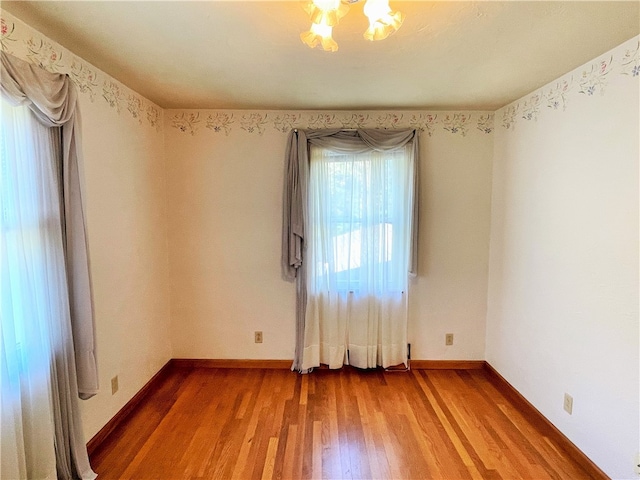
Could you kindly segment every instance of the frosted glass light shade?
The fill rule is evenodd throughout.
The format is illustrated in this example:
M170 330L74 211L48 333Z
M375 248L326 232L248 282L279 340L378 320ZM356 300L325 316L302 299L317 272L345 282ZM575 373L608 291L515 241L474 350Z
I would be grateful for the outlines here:
M399 29L403 22L405 17L404 13L398 12L392 12L388 0L367 0L364 9L364 14L369 18L369 26L364 34L364 38L371 41L384 39Z
M340 0L312 0L307 3L304 8L305 10L310 16L312 23L320 25L336 26L341 18L349 11L349 5L344 3Z
M361 0L308 0L303 8L309 14L312 22L310 30L299 35L302 41L312 49L319 45L326 51L338 51L338 46L332 37L332 29L349 10L349 4ZM404 20L405 16L402 12L393 12L389 5L389 0L366 0L364 7L364 14L369 18L369 26L364 34L364 38L371 41L384 39L399 29Z
M326 51L334 52L338 50L338 44L332 39L332 31L333 27L329 25L312 23L310 30L301 34L300 37L303 42L311 48L314 48L319 45Z

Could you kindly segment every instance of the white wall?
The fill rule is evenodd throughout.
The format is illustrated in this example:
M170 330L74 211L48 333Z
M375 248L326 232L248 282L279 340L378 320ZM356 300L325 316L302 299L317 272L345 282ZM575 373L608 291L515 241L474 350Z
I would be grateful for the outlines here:
M88 440L171 358L171 343L168 333L170 323L165 169L162 131L140 125L123 115L119 115L105 103L90 106L85 100L82 104L89 242L97 329L100 384L100 394L82 403ZM117 374L119 378L119 391L112 397L110 379Z
M3 48L18 57L41 65L48 70L69 74L79 88L84 154L85 200L95 312L100 393L81 404L86 438L90 439L171 357L169 322L168 257L166 235L166 183L164 157L163 113L161 109L2 10L9 35L3 38ZM119 391L112 397L110 379L119 375Z
M294 346L295 286L280 279L281 206L286 136L291 127L355 126L355 122L368 126L394 127L414 125L426 128L421 137L421 186L422 206L420 218L419 275L412 285L410 295L409 338L414 359L483 359L486 309L492 148L492 115L481 112L273 112L169 110L165 116L166 145L169 185L169 242L170 248L173 350L176 357L221 358L292 359ZM444 334L455 333L454 347L444 347ZM264 344L253 343L253 331L264 331Z
M636 478L632 468L640 443L638 275L639 223L639 86L632 69L638 65L638 42L636 38L534 93L497 112L494 157L490 268L487 325L486 358L500 373L612 478ZM572 416L563 411L563 393L574 396Z

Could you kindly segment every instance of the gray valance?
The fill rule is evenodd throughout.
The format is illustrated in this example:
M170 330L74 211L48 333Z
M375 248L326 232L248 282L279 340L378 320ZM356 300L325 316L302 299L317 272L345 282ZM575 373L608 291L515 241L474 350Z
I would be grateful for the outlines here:
M307 294L306 290L304 257L305 253L305 223L307 216L307 197L309 174L310 145L315 145L342 153L360 153L371 150L382 151L389 151L411 145L411 152L414 157L414 189L416 196L412 218L412 235L408 274L417 274L418 217L419 201L419 152L418 131L413 129L393 130L363 129L352 130L332 129L319 130L292 130L288 137L285 155L285 174L283 194L283 215L281 264L283 279L296 282L296 348L292 370L300 370L301 353L304 345L304 325Z
M95 395L99 390L95 342L95 334L85 218L82 189L79 167L82 161L80 118L76 87L67 75L51 73L1 51L1 69L0 86L3 97L13 105L27 105L42 124L48 127L62 127L62 162L60 175L62 185L63 241L66 262L76 369L79 396L85 399Z

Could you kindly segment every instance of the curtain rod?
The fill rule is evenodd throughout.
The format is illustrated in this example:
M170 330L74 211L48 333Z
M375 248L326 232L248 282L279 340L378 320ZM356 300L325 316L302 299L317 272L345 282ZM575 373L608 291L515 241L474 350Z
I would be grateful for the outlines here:
M356 131L359 129L355 128L342 128L339 130L344 131ZM298 129L296 128L292 130L296 133L298 132Z

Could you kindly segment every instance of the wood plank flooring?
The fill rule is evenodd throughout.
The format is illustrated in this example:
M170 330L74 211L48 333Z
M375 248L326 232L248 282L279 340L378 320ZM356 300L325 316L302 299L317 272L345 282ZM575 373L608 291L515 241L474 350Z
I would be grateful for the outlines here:
M299 375L286 370L256 369L173 368L164 381L92 455L91 462L100 479L352 479L582 479L591 477L533 422L524 417L492 384L484 370L414 370L406 372L363 371L347 367L337 371L319 369L308 375Z

